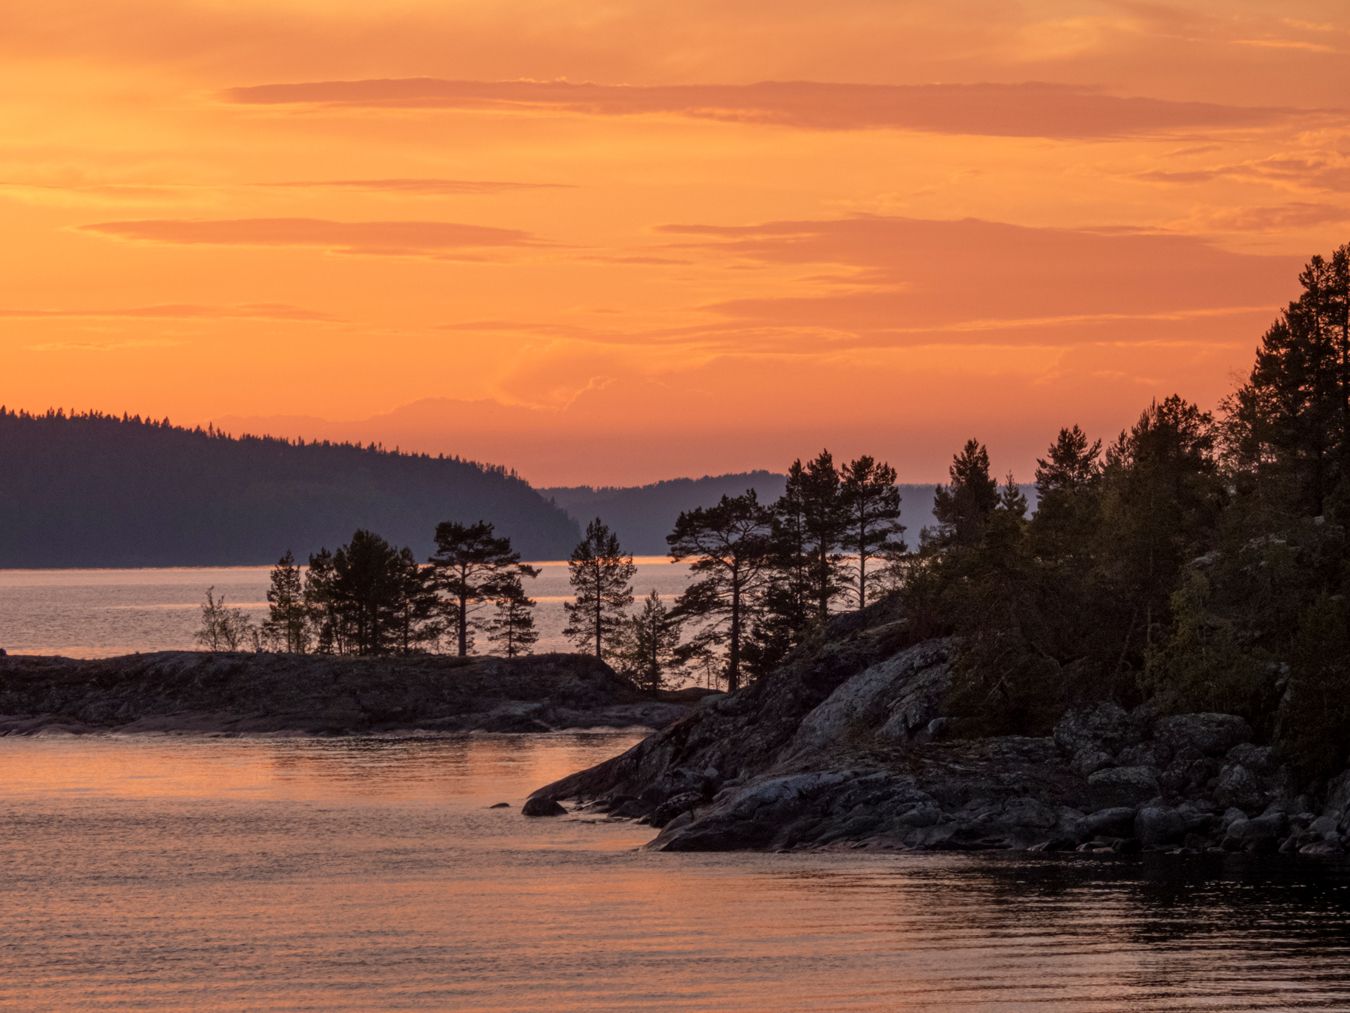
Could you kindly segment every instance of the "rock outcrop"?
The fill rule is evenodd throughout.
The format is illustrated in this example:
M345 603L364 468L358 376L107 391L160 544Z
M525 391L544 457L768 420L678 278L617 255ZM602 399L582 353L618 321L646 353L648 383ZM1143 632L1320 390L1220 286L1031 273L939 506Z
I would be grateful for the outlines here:
M510 659L425 656L369 658L243 653L166 652L92 661L22 656L0 657L0 734L110 730L125 731L297 732L315 734L371 733L398 730L524 732L593 727L662 727L690 711L689 703L658 700L637 691L599 660L583 655L549 654Z
M824 640L741 693L705 699L692 714L607 762L536 791L540 801L574 800L587 808L647 822L660 831L648 847L671 851L822 848L1074 850L1096 854L1154 850L1277 851L1324 857L1350 847L1350 773L1335 782L1324 806L1294 793L1288 773L1239 716L1207 713L1160 716L1144 707L1129 712L1110 702L1068 712L1048 737L959 738L944 707L954 645L944 640L909 643L902 618L874 609L865 628L857 616L835 623Z

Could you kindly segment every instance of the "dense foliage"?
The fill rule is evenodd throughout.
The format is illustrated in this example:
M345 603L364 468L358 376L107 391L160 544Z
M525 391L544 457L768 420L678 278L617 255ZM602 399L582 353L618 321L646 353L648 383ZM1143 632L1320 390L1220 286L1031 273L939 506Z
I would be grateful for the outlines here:
M1038 510L1030 517L1011 484L998 491L984 447L972 440L956 457L938 500L938 522L903 592L916 626L961 636L961 662L953 703L970 731L1042 732L1076 701L1106 698L1168 710L1218 710L1239 713L1278 744L1306 777L1315 778L1346 766L1350 715L1350 542L1350 249L1347 245L1327 259L1315 257L1300 277L1302 291L1263 336L1251 373L1215 416L1175 396L1152 404L1105 448L1075 426L1062 430L1036 468Z

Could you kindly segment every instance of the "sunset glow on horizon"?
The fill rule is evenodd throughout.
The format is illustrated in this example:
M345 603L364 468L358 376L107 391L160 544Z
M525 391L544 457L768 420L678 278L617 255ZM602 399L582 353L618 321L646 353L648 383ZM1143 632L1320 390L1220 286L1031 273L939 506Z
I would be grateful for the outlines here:
M631 484L669 477L783 466L826 445L842 457L866 451L891 460L903 481L934 481L965 437L977 436L1022 479L1061 424L1110 437L1153 398L1176 392L1212 409L1247 367L1262 331L1296 290L1300 265L1350 239L1350 13L1337 0L1231 4L964 0L938 5L778 3L568 4L547 0L241 1L16 0L0 11L0 201L7 229L0 267L0 404L138 413L238 432L349 439L499 462L537 484Z

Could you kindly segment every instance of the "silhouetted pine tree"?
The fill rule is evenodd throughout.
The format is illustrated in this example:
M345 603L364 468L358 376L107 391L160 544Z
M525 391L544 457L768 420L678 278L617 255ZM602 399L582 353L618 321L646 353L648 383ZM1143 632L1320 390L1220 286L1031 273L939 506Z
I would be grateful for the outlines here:
M443 522L437 526L435 540L437 548L430 561L436 573L438 587L445 597L444 606L458 656L465 657L472 647L474 631L479 624L474 615L495 601L508 596L513 584L520 584L522 577L536 578L539 571L523 562L508 538L495 535L492 523L481 521L468 525L455 522Z
M852 559L855 575L853 592L859 611L864 610L868 604L869 564L878 559L892 559L904 548L900 493L896 485L896 473L894 468L865 454L841 468L840 498L844 520L842 541Z
M633 604L632 580L636 572L632 557L622 550L617 536L597 517L588 524L585 534L569 557L569 581L575 595L574 601L564 604L568 620L564 633L581 649L594 652L597 658L604 658L612 651L614 638L621 629L628 610Z
M727 690L734 692L741 684L743 643L761 606L760 596L774 557L771 539L772 512L760 504L754 490L737 497L724 496L715 506L682 512L668 540L673 561L688 560L694 580L681 595L674 609L679 616L696 620L698 625L687 650L725 649Z
M512 658L530 653L539 638L534 619L535 601L526 595L520 578L517 574L499 588L498 595L493 602L493 614L487 625L487 637L505 657Z
M263 626L263 632L269 643L277 650L292 653L306 653L310 639L310 614L305 602L303 574L291 551L287 550L272 570L267 595L269 615Z
M935 534L936 544L942 547L968 548L978 545L983 537L988 522L999 502L998 486L990 473L990 461L987 448L972 438L954 458L949 471L950 483L936 487L934 510L937 527Z
M662 602L658 593L653 589L643 601L642 608L630 617L620 654L620 671L641 688L654 693L666 684L666 673L678 666L682 619Z

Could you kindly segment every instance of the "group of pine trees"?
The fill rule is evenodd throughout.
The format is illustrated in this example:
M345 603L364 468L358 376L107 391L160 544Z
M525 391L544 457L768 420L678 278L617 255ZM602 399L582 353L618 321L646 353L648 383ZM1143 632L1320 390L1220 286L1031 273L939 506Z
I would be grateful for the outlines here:
M1107 446L1075 426L1063 429L1036 467L1037 509L1032 517L1016 484L995 482L985 447L973 440L956 456L935 512L939 524L910 563L900 598L913 635L956 634L961 648L953 705L971 731L1043 732L1071 704L1105 698L1167 710L1218 710L1242 714L1312 778L1343 768L1350 759L1350 508L1350 245L1313 259L1299 277L1302 291L1263 336L1251 373L1214 415L1176 396L1155 402Z
M672 560L688 562L693 580L671 606L654 590L634 610L636 566L614 532L598 518L590 523L568 561L573 600L565 603L566 637L580 650L605 659L640 685L655 690L668 682L675 670L691 667L709 674L732 689L772 668L800 641L839 608L864 609L892 576L905 550L895 469L866 455L837 469L828 451L791 466L783 496L773 504L761 504L754 490L681 514L668 538ZM208 590L198 641L208 648L370 655L440 650L467 657L484 635L493 651L508 657L529 653L539 638L527 583L539 574L488 521L469 524L444 522L435 529L435 551L425 563L370 531L357 531L346 546L313 554L303 568L289 551L272 570L266 621L256 627Z

